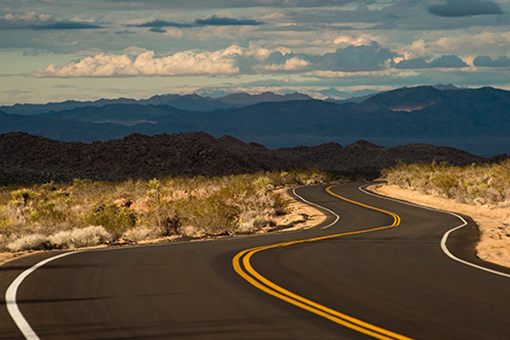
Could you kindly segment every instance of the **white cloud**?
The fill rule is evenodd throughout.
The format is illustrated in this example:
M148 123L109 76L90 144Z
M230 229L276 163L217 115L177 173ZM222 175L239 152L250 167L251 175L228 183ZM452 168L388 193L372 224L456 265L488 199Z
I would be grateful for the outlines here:
M419 57L423 56L426 52L428 47L424 40L423 39L419 39L412 42L410 46L404 46L402 49L405 59L410 59Z
M379 42L377 38L374 36L367 34L361 34L355 37L347 35L343 35L338 37L334 40L334 44L336 45L340 45L340 47L355 46L369 45L373 42Z
M163 34L172 38L182 38L184 35L184 33L182 29L177 28L173 28L169 27L171 28L165 28L166 32L164 33Z
M31 23L38 22L42 22L47 21L53 18L51 15L45 14L41 14L34 11L30 11L32 12L26 12L22 14L14 15L16 14L9 13L3 16L4 19L10 21L16 21L33 22Z
M96 23L96 19L94 18L84 18L80 16L76 16L72 18L68 21L74 22L78 22L85 23L83 22L90 23Z
M298 57L293 57L289 59L288 59L282 64L275 64L267 65L263 68L268 71L301 71L307 69L311 64L310 62L305 60Z
M311 62L301 59L297 57L293 57L293 58L286 60L285 64L284 65L284 69L289 71L300 70L304 69L310 66Z
M145 51L136 55L126 53L117 55L102 53L60 66L51 65L32 74L37 77L109 77L132 76L171 76L194 75L231 75L239 73L239 68L236 64L237 60L245 51L240 47L233 45L225 49L212 52L202 52L188 51L180 52L164 57L156 57L154 51Z

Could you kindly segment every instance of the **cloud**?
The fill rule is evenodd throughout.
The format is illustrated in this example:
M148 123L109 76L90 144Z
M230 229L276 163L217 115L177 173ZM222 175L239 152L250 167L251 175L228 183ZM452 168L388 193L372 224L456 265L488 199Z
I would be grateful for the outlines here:
M129 34L136 34L136 32L128 30L123 30L119 31L115 31L114 33L118 35Z
M130 24L125 26L130 27L142 27L151 28L150 30L151 32L162 33L166 32L163 28L171 27L174 28L188 28L202 26L255 26L264 24L264 22L254 20L250 19L238 19L225 17L221 17L214 15L210 17L205 19L196 19L194 23L180 23L171 21L159 20L159 19L139 24Z
M111 7L117 8L122 7L129 9L144 7L161 9L162 8L169 8L173 9L178 8L197 10L212 9L235 8L253 8L257 7L280 8L287 8L306 7L310 8L319 7L342 7L354 3L359 3L359 0L276 0L226 0L204 1L180 0L165 1L157 0L109 0L104 2L111 4Z
M158 20L153 20L155 21L146 22L141 24L137 24L125 25L128 27L137 27L156 28L173 27L180 28L193 27L194 25L186 23L179 23L170 21Z
M233 45L223 50L211 52L200 52L188 51L180 52L164 57L155 57L154 51L146 51L137 55L122 54L118 55L107 54L103 53L77 61L71 62L62 66L51 65L32 74L37 77L59 77L63 78L76 77L111 77L134 76L173 76L196 75L231 75L239 73L239 68L236 64L239 57L243 52L238 46Z
M465 54L471 54L478 55L486 53L490 51L494 53L498 50L508 50L507 46L510 44L510 32L484 32L477 34L469 34L467 31L465 34L458 36L452 36L442 37L428 44L428 50L437 53L447 53L450 51L465 52Z
M264 24L264 22L248 19L243 19L241 20L233 18L223 17L219 17L214 15L206 19L195 19L196 24L200 25L221 26L255 26Z
M468 66L463 60L456 56L450 55L442 56L433 60L430 62L425 61L423 58L417 58L413 59L403 60L396 64L395 68L400 69L414 69L437 68L460 68Z
M328 53L314 57L312 61L315 65L314 69L319 70L323 70L349 72L355 72L379 70L388 67L392 59L398 56L395 52L390 51L389 49L385 48L374 42L370 45L350 46L342 49L338 49L332 53Z
M93 29L97 29L104 28L103 26L87 23L89 22L58 22L54 23L45 25L37 25L27 26L27 28L37 30L72 30Z
M500 6L495 3L490 1L470 0L447 0L447 2L443 4L433 5L428 7L429 13L435 15L445 17L458 17L482 15L495 15L502 14L503 12Z
M396 53L373 42L370 45L348 46L344 48L340 48L333 52L318 54L296 53L292 52L282 53L278 51L274 51L261 62L262 68L267 71L313 71L344 72L351 73L373 71L386 69L392 66L394 58L399 57Z
M76 18L74 18L69 21L61 21L57 20L50 15L42 14L41 14L34 11L16 15L9 13L3 16L0 16L0 29L19 29L42 30L71 30L94 29L104 28L104 27L93 23L93 20L84 21L80 21Z
M159 33L164 33L168 32L164 29L157 27L153 27L149 29L150 32Z
M38 13L34 11L30 11L32 12L26 12L22 14L15 14L9 13L0 18L13 22L42 22L47 21L53 19L52 15Z
M376 37L368 34L360 34L356 37L355 37L344 35L338 37L334 40L334 44L344 46L351 46L349 45L356 46L369 45L373 42L374 42L378 41Z
M426 61L422 58L415 58L413 59L403 60L398 63L395 67L395 68L400 69L420 69L429 67L429 66Z
M473 64L474 66L481 67L510 67L510 60L507 56L502 56L497 59L492 59L491 57L487 56L479 56L474 59Z
M268 71L301 71L308 70L311 65L310 61L305 60L295 56L293 56L280 63L276 63L270 64L265 66L264 69Z
M234 45L222 50L212 51L201 51L189 50L166 56L156 57L154 51L139 50L129 51L125 50L122 54L109 54L103 53L90 56L61 66L51 65L32 74L37 77L113 77L136 76L173 76L196 75L230 75L280 73L303 73L315 71L340 72L355 73L389 69L395 64L393 60L398 57L398 54L374 42L369 45L351 46L340 48L335 51L321 54L307 53L297 53L289 49L276 48L272 49L251 45L247 48Z

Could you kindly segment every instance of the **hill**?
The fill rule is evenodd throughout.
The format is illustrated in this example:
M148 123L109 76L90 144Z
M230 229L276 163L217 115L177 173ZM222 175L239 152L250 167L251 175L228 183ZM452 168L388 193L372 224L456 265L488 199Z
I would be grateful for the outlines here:
M163 134L150 137L142 134L133 134L122 139L104 142L85 143L75 142L63 142L24 133L11 133L0 135L0 185L23 183L58 181L70 181L76 178L85 178L99 180L147 179L171 175L208 176L247 173L269 170L289 170L295 168L317 168L338 172L363 172L372 173L401 162L412 163L416 162L443 161L461 165L487 161L486 159L452 148L423 145L411 145L386 148L365 141L361 141L345 147L332 143L311 147L305 146L275 150L271 150L259 144L243 142L230 136L217 137L201 132L191 132L180 134Z

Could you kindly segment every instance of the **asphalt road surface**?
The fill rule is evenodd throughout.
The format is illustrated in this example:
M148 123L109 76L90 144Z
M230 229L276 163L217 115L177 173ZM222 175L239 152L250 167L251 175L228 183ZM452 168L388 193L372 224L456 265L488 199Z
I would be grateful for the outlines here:
M303 231L197 242L190 242L79 252L52 261L27 276L19 286L16 297L19 310L40 339L394 339L510 339L510 278L483 271L455 261L444 254L439 243L444 233L461 223L457 217L371 196L360 191L357 184L334 186L329 194L322 185L296 189L299 195L338 214L340 218L334 225L335 216L327 211L328 220L319 227ZM484 263L475 257L473 245L477 237L476 227L471 223L451 235L446 246L459 258L509 274L508 269ZM4 291L19 274L39 261L60 254L52 252L23 258L0 267L0 288ZM0 313L0 339L20 339L24 337L8 313L4 296ZM340 197L367 204L363 206L346 201Z

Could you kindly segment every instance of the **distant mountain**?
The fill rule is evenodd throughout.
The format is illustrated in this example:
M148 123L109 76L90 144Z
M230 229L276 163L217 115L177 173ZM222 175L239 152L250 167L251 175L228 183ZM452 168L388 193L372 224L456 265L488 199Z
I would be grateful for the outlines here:
M58 181L71 181L75 178L102 180L146 179L172 175L222 175L299 168L320 168L342 173L351 173L355 172L376 173L399 162L414 162L447 161L453 164L462 165L487 161L486 159L452 148L423 145L412 145L387 148L364 141L359 141L346 147L333 143L310 147L299 147L275 150L271 150L259 144L245 143L230 136L216 138L201 131L181 134L164 134L151 137L139 134L133 134L125 138L106 142L82 143L67 143L22 133L12 133L0 135L0 185L23 183Z
M84 122L103 123L113 123L128 126L133 126L141 124L155 124L164 119L169 115L176 117L187 115L189 111L180 110L172 106L162 105L123 104L112 104L99 107L90 106L54 112L49 112L31 117L45 117L54 120L71 120Z
M160 104L168 102L163 98L157 97L158 104L110 104L99 107L91 106L66 110L46 112L35 116L28 116L0 114L0 133L22 131L64 141L79 141L88 142L121 138L135 132L148 135L197 131L203 131L216 136L227 134L248 142L257 142L272 148L292 147L298 145L314 145L330 142L349 144L362 139L389 146L402 144L419 143L454 146L480 155L491 156L501 153L510 153L510 92L492 88L439 90L432 86L420 86L378 93L359 103L353 102L341 104L311 99L299 94L282 96L271 94L252 96L244 94L230 96L226 105L244 105L239 107L209 111L194 111L179 109L172 105ZM246 106L250 101L257 104ZM296 97L301 100L286 100Z
M163 95L156 95L148 99L137 100L125 98L113 99L102 99L95 101L67 101L58 103L38 104L16 104L12 106L0 106L0 111L11 114L24 115L35 115L50 112L57 112L61 111L87 107L102 107L108 105L117 105L121 104L130 105L161 105L172 106L178 109L190 111L212 111L222 109L237 108L264 102L276 102L300 100L308 100L312 99L309 95L296 93L281 95L270 92L266 92L260 94L254 95L243 93L230 94L220 98L203 97L196 94L182 95L169 94Z
M237 107L242 107L256 104L264 102L284 102L289 101L308 100L312 100L313 98L307 95L298 93L294 93L281 95L270 92L264 92L264 93L253 95L247 93L243 93L231 94L221 98L219 100Z
M431 86L438 90L458 90L462 89L458 87L450 83L451 84L438 84Z
M23 115L34 115L52 111L56 111L69 110L77 108L91 106L98 107L111 104L135 104L137 100L125 98L113 99L115 100L102 99L95 101L77 101L71 100L63 102L59 102L43 104L16 104L12 106L0 106L0 111L10 114Z
M360 98L369 97L378 93L377 91L366 89L368 90L361 90L349 92L339 91L334 88L330 88L328 89L317 91L322 95L328 98L333 100L344 101L354 102L356 98Z

